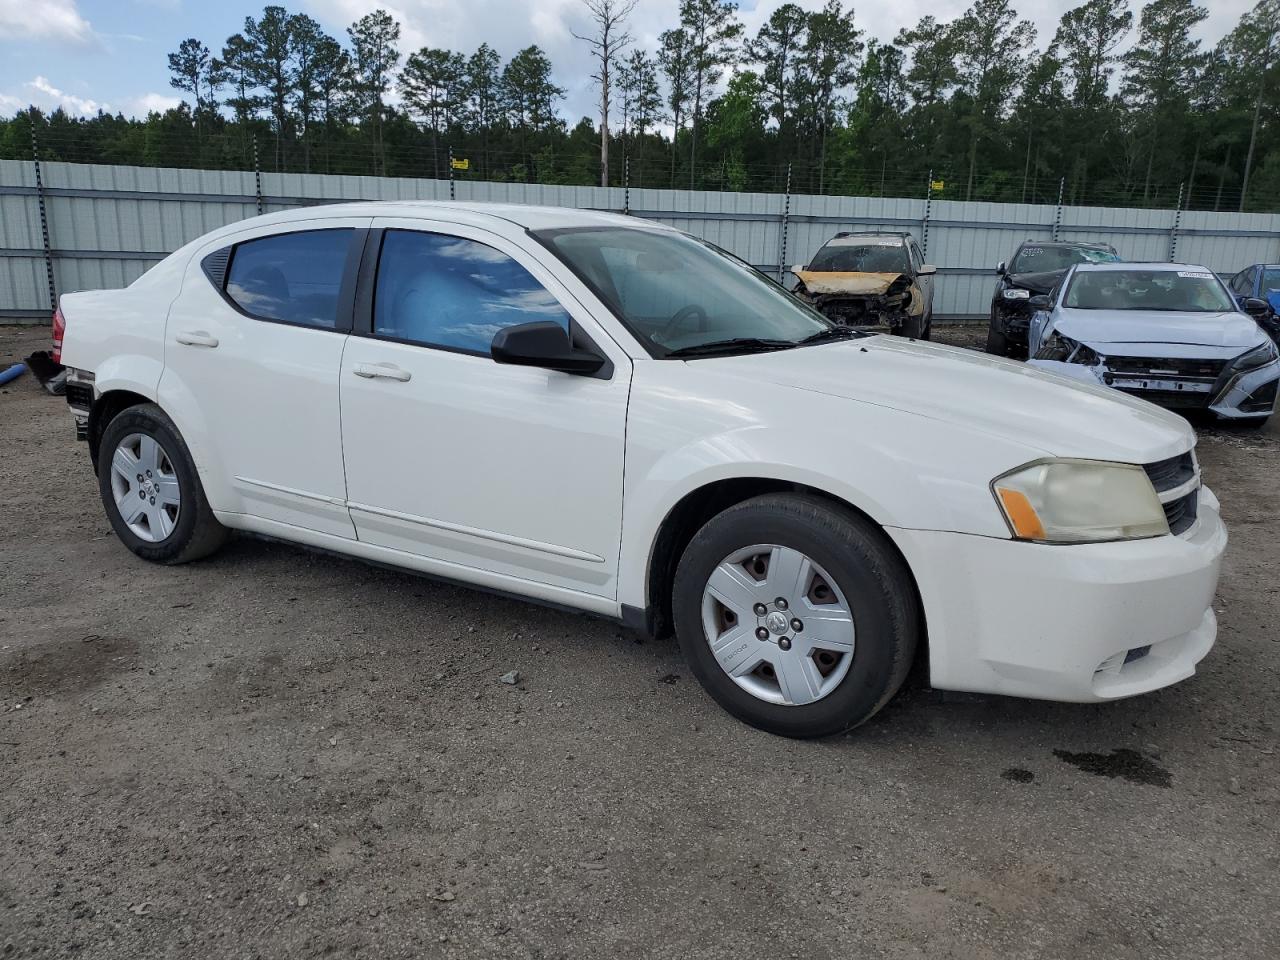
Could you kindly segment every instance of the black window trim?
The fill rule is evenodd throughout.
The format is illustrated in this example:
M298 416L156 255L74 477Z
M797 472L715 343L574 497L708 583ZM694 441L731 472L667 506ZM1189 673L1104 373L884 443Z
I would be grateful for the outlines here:
M288 230L249 238L221 248L203 258L202 267L211 284L226 304L242 316L256 321L325 332L347 334L351 333L356 294L357 276L369 229L349 226L324 226L298 230ZM241 306L226 290L237 248L252 242L303 233L312 233L336 230L348 231L353 235L349 238L335 312L335 325L331 327L283 319L252 313ZM226 265L222 268L220 284L207 266L210 261L222 254L227 255Z
M351 335L371 340L400 344L420 349L480 358L496 364L490 352L430 343L376 333L374 326L375 297L383 247L386 234L396 232L429 234L467 240L487 246L508 257L528 273L532 279L546 290L545 286L517 260L498 248L483 241L438 229L407 227L377 227L368 229L359 263L354 305L354 321L350 330ZM573 314L553 292L547 290L568 317L570 342L574 347L590 350L605 359L605 363L589 378L611 380L614 372L613 361L582 328Z

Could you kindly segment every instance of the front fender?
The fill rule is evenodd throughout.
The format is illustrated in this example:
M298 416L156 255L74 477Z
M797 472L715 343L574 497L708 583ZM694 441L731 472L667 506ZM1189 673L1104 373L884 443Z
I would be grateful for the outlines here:
M781 481L819 490L854 507L883 527L958 531L1007 538L1008 531L990 492L990 479L1038 455L1022 444L891 408L761 383L751 386L754 403L741 403L729 394L740 391L742 381L718 383L715 378L686 371L683 364L657 361L638 365L629 414L624 491L623 528L619 565L619 599L623 604L645 607L649 564L656 539L671 511L690 493L720 481L746 479ZM699 396L677 389L673 381L696 376ZM719 386L725 395L712 398Z

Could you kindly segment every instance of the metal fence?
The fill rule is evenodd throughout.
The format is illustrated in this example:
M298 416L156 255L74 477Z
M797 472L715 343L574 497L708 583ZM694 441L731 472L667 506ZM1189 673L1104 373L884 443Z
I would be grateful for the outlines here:
M0 160L0 322L47 322L57 293L125 286L174 249L212 229L258 214L300 206L352 200L427 200L496 201L554 205L623 212L669 224L716 243L772 275L788 281L787 265L806 262L822 243L839 230L907 231L919 240L928 261L939 266L934 315L940 318L979 319L987 315L995 265L1025 239L1106 241L1127 259L1191 262L1228 274L1255 262L1280 262L1280 215L936 200L927 195L906 199L693 191L182 169Z

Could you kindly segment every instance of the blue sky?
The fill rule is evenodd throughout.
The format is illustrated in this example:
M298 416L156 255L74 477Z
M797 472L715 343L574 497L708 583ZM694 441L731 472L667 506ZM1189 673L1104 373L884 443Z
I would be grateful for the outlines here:
M180 95L168 85L167 56L186 37L196 36L216 51L227 37L241 28L245 15L259 15L264 3L235 0L0 0L0 115L9 115L31 103L47 109L60 105L73 113L92 114L100 107L134 116L175 104ZM583 44L573 38L571 31L586 32L581 0L354 0L293 0L284 4L291 12L306 12L343 40L346 25L380 5L402 21L402 52L429 45L470 51L486 40L505 58L532 42L544 47L555 65L558 82L569 90L562 111L570 120L593 112L595 95L587 78L591 71ZM858 23L868 33L886 40L928 12L944 20L963 12L971 0L864 0L855 3ZM653 49L658 33L675 22L678 0L640 0L631 25L638 42ZM1216 42L1256 0L1202 0L1212 13L1199 32L1207 44ZM1020 14L1036 23L1042 44L1050 38L1062 13L1082 0L1014 0ZM748 0L739 6L750 35L783 0ZM801 7L817 8L822 0L799 0Z

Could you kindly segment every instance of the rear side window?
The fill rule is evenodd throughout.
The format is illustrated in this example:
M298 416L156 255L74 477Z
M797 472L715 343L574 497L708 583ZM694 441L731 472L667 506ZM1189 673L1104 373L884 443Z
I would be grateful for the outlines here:
M538 321L551 321L570 331L569 316L554 297L514 259L486 244L455 236L414 231L388 230L384 237L377 275L374 304L374 335L449 350L488 355L494 336L503 328Z
M348 252L354 229L331 229L289 233L243 242L235 247L228 270L225 292L227 296L245 312L258 318L327 329L338 327L338 304Z

